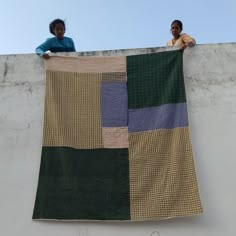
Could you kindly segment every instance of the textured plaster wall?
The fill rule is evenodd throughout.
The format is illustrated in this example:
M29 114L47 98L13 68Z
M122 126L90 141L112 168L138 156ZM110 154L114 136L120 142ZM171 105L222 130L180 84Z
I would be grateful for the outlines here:
M236 209L235 205L236 193L235 183L236 175L236 134L236 43L223 44L199 45L193 48L184 50L184 70L190 123L192 132L192 139L197 173L202 201L205 212L202 216L166 220L155 222L136 223L82 222L37 222L31 220L37 185L40 161L43 120L44 94L44 61L35 54L19 55L0 55L0 62L0 235L9 236L17 235L28 236L37 236L41 235L48 236L93 236L97 235L108 236L112 235L149 236L213 236L236 235ZM92 55L96 56L127 55L170 50L169 48L150 48L146 49L137 49L74 53L77 55L88 56Z

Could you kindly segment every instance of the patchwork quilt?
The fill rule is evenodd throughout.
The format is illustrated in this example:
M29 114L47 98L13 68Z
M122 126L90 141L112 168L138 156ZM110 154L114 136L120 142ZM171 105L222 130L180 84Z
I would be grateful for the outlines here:
M80 220L113 220L148 221L183 216L191 216L201 213L202 209L195 171L188 118L183 70L183 55L180 50L119 57L108 57L83 56L79 57L59 56L52 57L45 61L46 83L44 117L43 140L38 186L33 215L33 219Z

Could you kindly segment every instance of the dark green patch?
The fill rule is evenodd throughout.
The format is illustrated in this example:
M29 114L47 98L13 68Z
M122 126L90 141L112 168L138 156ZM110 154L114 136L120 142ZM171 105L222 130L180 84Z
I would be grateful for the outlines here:
M43 147L38 187L34 211L33 215L33 219L63 219L67 220L72 219L107 220L130 220L129 173L128 149L99 149L81 150L64 147Z
M164 104L173 103L177 103L186 102L186 97L185 92L183 72L183 53L179 50L171 51L156 53L132 56L127 56L127 69L128 91L128 108L131 109L158 106Z

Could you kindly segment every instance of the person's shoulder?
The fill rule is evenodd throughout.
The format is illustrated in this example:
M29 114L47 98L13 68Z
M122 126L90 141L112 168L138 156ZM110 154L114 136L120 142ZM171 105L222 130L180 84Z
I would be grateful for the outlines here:
M74 44L74 42L72 38L70 37L64 37L65 41L70 44Z
M70 37L64 36L64 40L72 41L74 40Z
M182 33L180 36L182 37L180 38L192 38L192 36L190 36L190 35L186 33Z
M182 39L195 39L193 37L186 33L182 33L181 36Z
M180 37L190 36L186 33L182 33L181 32Z
M50 43L56 41L58 39L55 37L49 37L51 38L47 38L46 41L48 43Z

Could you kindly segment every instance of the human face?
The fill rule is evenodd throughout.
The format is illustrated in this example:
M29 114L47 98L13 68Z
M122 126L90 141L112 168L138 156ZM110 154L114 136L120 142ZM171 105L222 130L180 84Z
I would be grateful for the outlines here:
M173 37L177 39L178 38L179 38L181 31L181 29L179 25L177 24L179 23L173 23L171 26L171 30Z
M55 36L59 39L63 39L65 31L65 28L63 24L59 23L57 25L56 23L54 30Z

